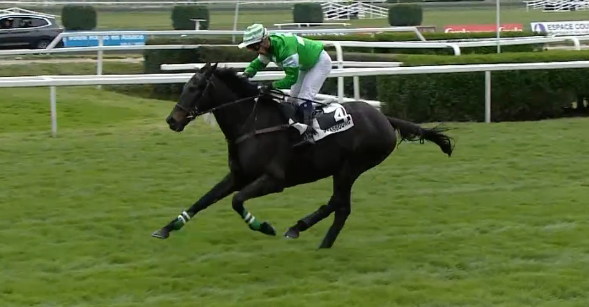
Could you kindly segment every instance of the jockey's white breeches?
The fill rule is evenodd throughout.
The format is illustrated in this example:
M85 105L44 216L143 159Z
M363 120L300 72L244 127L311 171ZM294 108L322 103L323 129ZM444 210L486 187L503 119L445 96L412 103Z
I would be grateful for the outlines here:
M324 82L331 71L332 67L332 62L328 53L323 49L318 61L313 68L307 71L299 71L298 81L290 88L290 96L296 97L304 99L313 100L320 90ZM295 99L296 103L299 105L303 103L303 100Z

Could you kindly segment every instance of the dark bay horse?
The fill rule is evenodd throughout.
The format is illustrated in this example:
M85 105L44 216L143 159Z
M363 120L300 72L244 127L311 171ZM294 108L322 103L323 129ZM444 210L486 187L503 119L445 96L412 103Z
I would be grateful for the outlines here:
M345 112L352 116L354 124L351 128L331 135L311 145L294 146L300 139L299 131L288 126L288 120L280 109L291 104L277 101L272 95L259 96L257 85L238 75L235 70L206 63L185 85L179 99L166 120L171 130L180 132L199 115L212 112L228 143L229 171L226 176L189 208L165 226L153 233L153 237L166 239L172 231L179 230L200 211L235 192L232 198L232 207L253 230L269 235L276 235L276 231L270 223L256 219L243 205L247 200L282 191L287 188L333 176L333 193L329 201L307 216L301 219L285 232L284 237L293 238L335 212L333 222L319 248L331 248L351 211L351 191L354 183L362 173L378 165L392 153L397 144L397 130L402 140L417 141L430 141L438 145L445 154L451 156L454 147L452 138L443 134L444 129L439 128L427 129L410 122L386 116L369 104L359 101L344 103ZM337 119L338 115L323 113L323 118Z

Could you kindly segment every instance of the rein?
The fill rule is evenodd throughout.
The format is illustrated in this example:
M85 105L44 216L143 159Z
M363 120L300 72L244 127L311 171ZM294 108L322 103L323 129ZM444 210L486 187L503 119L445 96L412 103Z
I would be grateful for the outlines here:
M193 119L194 119L199 116L225 107L228 106L235 104L240 103L247 100L260 97L257 94L256 96L252 96L244 98L239 99L229 103L209 109L205 111L199 111L196 107L192 110L189 110L177 103L175 104L176 106L189 114L188 118Z
M178 103L174 105L188 114L187 118L191 121L201 115L211 112L236 104L252 99L255 99L254 107L241 129L242 130L256 110L258 99L261 95L256 95L238 99L228 103L205 110L198 110L195 104L194 109L188 109ZM256 129L254 124L254 131L242 135L233 141L235 145L253 136L266 133L280 131L289 127L289 124L281 124L283 125L274 126L260 129ZM279 90L271 90L271 94L279 95L284 101L284 97L287 97L308 102L321 104L324 105L328 104L303 98L294 97ZM207 94L210 87L214 87L213 82L208 78L207 84L201 98ZM226 141L231 142L231 139Z

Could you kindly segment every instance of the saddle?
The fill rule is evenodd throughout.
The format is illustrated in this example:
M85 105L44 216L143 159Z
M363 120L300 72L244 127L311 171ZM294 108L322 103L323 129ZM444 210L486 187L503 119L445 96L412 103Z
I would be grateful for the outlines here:
M352 116L348 114L344 106L336 102L332 99L326 103L314 101L310 101L314 104L314 110L312 114L312 127L316 132L313 136L314 141L316 142L330 135L348 130L354 126ZM302 113L296 103L284 98L300 99L283 93L272 91L272 97L279 106L283 114L287 119L291 125L299 131L299 138L306 129L306 125L301 124L302 120Z

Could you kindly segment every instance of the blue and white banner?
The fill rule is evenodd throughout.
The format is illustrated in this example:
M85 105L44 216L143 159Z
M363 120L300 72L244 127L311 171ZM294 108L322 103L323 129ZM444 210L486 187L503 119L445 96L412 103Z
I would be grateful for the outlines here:
M555 22L531 22L531 30L534 32L543 33L553 35L576 35L589 34L589 21L557 21Z
M103 35L103 46L113 46L136 45L145 45L146 35ZM78 36L63 37L64 47L91 47L98 46L99 41L98 36L94 35L82 35Z

